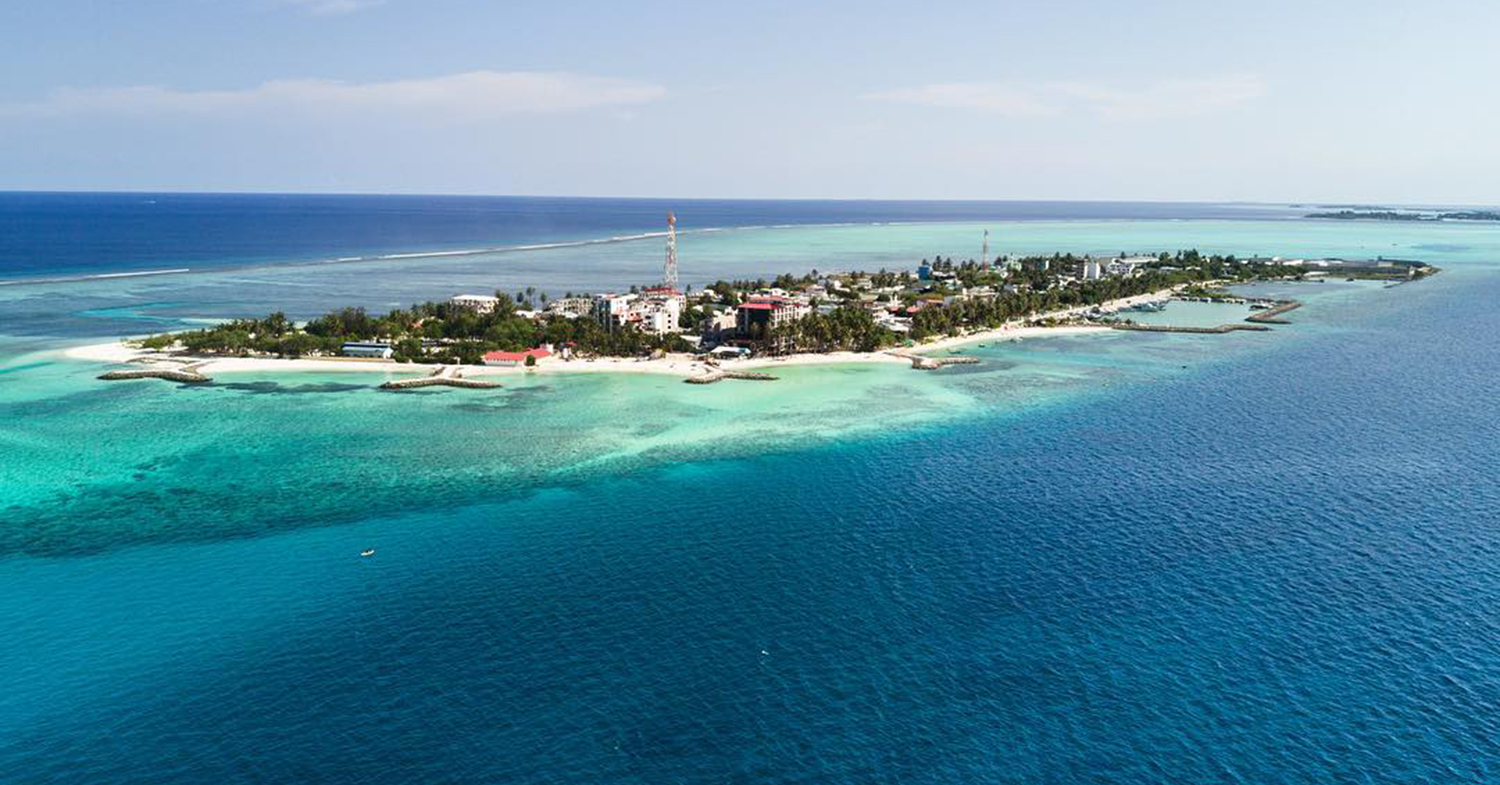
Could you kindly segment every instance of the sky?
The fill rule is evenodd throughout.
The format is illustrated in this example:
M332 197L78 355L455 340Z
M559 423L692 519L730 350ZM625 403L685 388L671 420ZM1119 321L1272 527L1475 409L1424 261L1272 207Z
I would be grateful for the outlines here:
M441 193L687 197L1154 200L1486 204L1500 203L1500 90L1495 89L1500 4L1473 2L1115 2L1068 0L1049 2L761 2L571 2L567 0L52 0L0 3L0 190L97 190Z

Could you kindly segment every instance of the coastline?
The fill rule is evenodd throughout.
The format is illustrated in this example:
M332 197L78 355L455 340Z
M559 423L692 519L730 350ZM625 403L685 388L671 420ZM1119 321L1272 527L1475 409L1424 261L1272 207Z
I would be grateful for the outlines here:
M868 352L841 351L822 353L810 353L720 361L716 370L743 371L778 367L878 363L910 364L910 360L895 352L914 354L948 350L976 342L1112 332L1108 327L1091 325L1029 326L1015 322L993 329L945 337L908 347ZM458 366L467 377L563 373L650 373L689 377L708 373L712 367L688 354L674 354L654 359L620 358L546 359L534 367ZM436 365L347 358L289 358L192 356L203 373L351 372L419 376L431 374ZM153 359L165 362L189 359L183 356L171 356L126 345L125 340L60 349L62 357L72 360L111 364L133 363ZM1115 310L1170 295L1171 289L1114 300L1100 307L1106 310ZM1093 306L1082 306L1030 317L1027 321L1072 318L1088 310Z

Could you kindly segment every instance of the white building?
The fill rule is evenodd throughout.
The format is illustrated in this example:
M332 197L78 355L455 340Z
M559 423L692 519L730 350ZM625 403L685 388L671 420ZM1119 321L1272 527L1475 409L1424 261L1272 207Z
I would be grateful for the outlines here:
M488 314L494 312L499 303L499 298L494 296L466 294L450 297L450 303L458 307L469 309L481 314Z
M681 332L680 317L686 305L686 296L672 288L658 287L649 289L641 293L607 294L596 297L594 301L594 314L604 325L613 329L633 327L647 333L660 334Z
M1150 262L1156 261L1155 257L1119 257L1112 260L1105 265L1105 273L1114 276L1130 276L1135 274L1140 267Z
M568 318L575 318L593 313L595 299L588 297L566 297L549 302L546 307L547 314L562 316Z

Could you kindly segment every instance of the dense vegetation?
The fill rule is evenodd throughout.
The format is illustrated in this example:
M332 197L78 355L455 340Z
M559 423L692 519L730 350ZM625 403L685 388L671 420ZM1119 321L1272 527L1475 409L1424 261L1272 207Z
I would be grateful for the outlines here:
M784 351L815 352L844 351L872 352L896 343L896 333L876 323L869 311L859 307L841 306L826 314L816 312L783 327L773 330L770 336L770 344Z
M1348 220L1411 221L1463 220L1468 221L1500 221L1500 211L1486 210L1475 210L1432 213L1391 210L1358 210L1344 209L1335 211L1310 213L1305 218Z
M905 272L876 271L842 274L811 302L820 309L755 341L761 350L783 352L850 350L873 351L900 341L901 336L878 323L868 301L911 313L911 339L995 327L1046 312L1097 305L1182 284L1303 276L1307 270L1190 251L1155 256L1131 276L1111 276L1059 285L1058 276L1073 274L1086 259L1069 254L996 260L992 266L937 257L930 265L942 280L917 283ZM689 351L693 348L678 335L658 336L632 329L610 329L591 318L547 314L534 318L518 314L518 306L530 306L533 289L501 296L495 311L485 314L446 302L428 302L378 315L354 306L316 317L300 329L280 311L261 319L238 319L207 329L149 337L140 343L147 348L165 348L178 344L196 354L301 356L337 354L346 341L390 342L398 362L479 363L487 350L519 351L544 343L573 344L581 355L638 356L658 351ZM814 271L802 276L782 275L771 281L720 281L706 288L683 313L680 322L692 330L705 318L708 308L735 305L754 292L771 287L804 292L826 280ZM1405 276L1407 267L1330 269L1340 275ZM989 293L949 300L949 296L986 287Z
M493 313L483 314L445 302L428 302L374 316L363 308L349 307L315 318L298 330L283 313L274 313L264 319L234 320L208 329L154 336L141 341L146 348L165 348L177 342L190 352L238 355L262 354L295 357L312 354L336 354L346 341L384 341L393 345L395 360L409 362L480 363L485 352L493 350L519 351L544 343L574 343L579 353L607 356L638 356L658 350L673 351L689 349L678 336L657 336L634 330L610 330L593 319L556 317L535 320L517 314L514 300L503 295Z

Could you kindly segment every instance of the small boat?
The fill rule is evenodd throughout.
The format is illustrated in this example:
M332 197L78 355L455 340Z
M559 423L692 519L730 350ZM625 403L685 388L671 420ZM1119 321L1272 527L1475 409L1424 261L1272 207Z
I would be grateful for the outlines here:
M375 549L368 549L361 551L360 556L363 557L372 557L375 553Z

